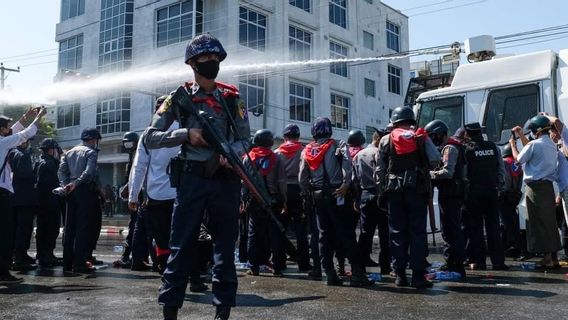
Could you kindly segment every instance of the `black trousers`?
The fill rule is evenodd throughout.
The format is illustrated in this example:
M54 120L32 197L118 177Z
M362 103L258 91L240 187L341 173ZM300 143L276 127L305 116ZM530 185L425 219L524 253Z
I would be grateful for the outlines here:
M154 239L158 248L169 250L169 242L171 230L171 223L174 204L174 199L168 200L157 200L149 199L146 207L145 218L147 226L152 238Z
M90 252L88 258L92 257L97 245L99 239L102 226L102 205L101 200L97 193L96 201L96 205L93 210L94 214L91 218L90 242Z
M297 251L298 265L300 269L307 269L310 265L308 234L308 220L306 215L303 210L302 201L300 194L300 189L298 184L287 184L287 213L283 218L284 225L286 228L290 227L294 233L296 238Z
M499 210L500 222L500 234L502 242L502 246L505 251L510 248L514 248L520 250L522 246L521 241L521 236L519 222L519 215L517 210L518 202L516 201L513 203L504 198L499 199L499 204L500 212Z
M247 211L240 213L238 221L239 227L239 243L238 247L239 249L239 253L238 258L240 263L246 263L248 260L248 244L249 222L249 215Z
M56 246L56 241L59 235L61 223L61 210L58 204L54 203L50 204L48 203L44 204L40 204L37 217L36 243L38 259L45 257L49 257L53 255L53 252Z
M64 268L69 269L73 266L82 268L92 252L93 246L95 223L99 208L98 194L89 185L79 185L68 197L65 227L64 232L64 249L63 254Z
M461 267L465 260L465 238L462 229L462 220L461 215L463 202L461 197L450 196L441 192L438 197L438 201L440 206L440 213L442 232L442 236L445 242L444 249L444 253L448 266L453 267Z
M380 251L379 252L379 264L382 269L390 269L389 236L389 232L387 211L388 206L384 197L379 201L375 191L363 190L361 196L360 205L361 217L360 215L361 230L358 241L358 245L363 261L371 259L372 246L375 230L378 229Z
M348 214L353 210L350 208L346 208L348 202L344 205L338 205L337 200L333 194L331 189L313 192L316 206L317 225L319 230L319 248L321 260L321 264L326 272L334 272L333 256L334 252L344 253L351 263L352 273L364 273L365 269L358 250L353 225L353 216Z
M504 265L504 251L502 245L502 241L499 234L499 209L497 191L479 190L471 188L469 192L465 204L468 215L467 224L467 229L469 229L469 240L466 246L470 262L482 265L486 265L486 256L488 253L493 265ZM484 226L487 238L487 247L486 245L484 235Z
M153 259L156 255L151 254L152 240L149 235L147 223L146 219L147 211L146 206L140 206L137 212L137 216L133 233L132 242L132 260L133 264L139 264L147 260L150 253Z
M284 235L278 229L277 225L264 210L253 200L247 211L249 212L248 245L248 255L252 270L258 271L259 266L266 263L269 259L272 252L272 262L274 271L283 271L286 267L286 257L284 247L285 242ZM278 208L274 208L274 212L279 212Z
M14 251L17 260L20 255L27 254L27 249L28 251L30 247L31 237L33 232L34 222L34 218L37 207L33 206L14 206L12 210L14 217Z
M12 261L14 238L14 230L13 215L10 197L10 193L7 189L0 188L0 221L1 219L0 228L0 276L8 275Z

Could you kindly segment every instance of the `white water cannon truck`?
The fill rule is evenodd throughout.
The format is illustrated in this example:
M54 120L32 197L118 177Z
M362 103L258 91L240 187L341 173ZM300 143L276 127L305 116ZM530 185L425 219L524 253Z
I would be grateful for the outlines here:
M417 97L415 107L419 127L423 127L429 122L435 119L443 120L449 127L451 134L467 123L478 122L485 127L484 132L487 139L501 146L505 145L511 135L511 128L518 125L523 126L526 121L541 111L558 117L564 122L568 120L568 48L557 53L550 50L535 52L519 55L500 57L496 55L494 38L490 36L480 36L465 40L465 50L470 64L459 65L450 86L425 92ZM524 230L526 208L523 200L519 206L520 224Z

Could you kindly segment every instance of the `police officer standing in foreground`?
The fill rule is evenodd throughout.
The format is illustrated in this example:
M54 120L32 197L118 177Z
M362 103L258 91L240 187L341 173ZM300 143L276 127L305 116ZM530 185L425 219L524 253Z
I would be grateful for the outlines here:
M461 273L463 279L466 275L465 269L463 265L465 258L465 241L461 225L461 215L465 186L465 158L463 148L461 142L452 137L448 137L448 127L445 122L438 120L433 120L424 127L433 143L441 150L442 162L440 166L434 170L430 171L432 182L438 189L438 201L440 208L440 214L442 229L442 236L445 242L444 253L446 260L445 270Z
M8 162L8 155L9 151L35 135L38 129L40 119L46 114L45 108L41 108L35 117L34 121L26 128L21 123L37 113L32 109L28 110L19 121L10 126L12 119L0 114L0 219L3 221L0 224L0 284L4 285L9 284L14 284L23 281L23 279L12 276L9 271L12 262L14 229L11 196L14 190L12 184L12 171Z
M63 257L64 271L71 271L83 273L91 272L95 270L91 262L87 262L93 250L93 231L96 227L100 212L98 171L97 164L99 143L102 137L96 128L85 128L80 135L83 142L65 153L59 166L58 177L68 196L66 217L64 233L64 246Z
M361 217L361 231L358 241L358 245L363 261L366 261L366 266L380 266L380 270L381 274L389 274L391 270L390 264L389 241L389 235L387 211L383 199L379 200L374 175L376 167L376 154L378 150L379 142L384 133L376 129L370 144L356 155L353 161L354 165L354 182L357 183L361 190L359 202ZM375 230L378 227L380 250L378 263L372 260L370 256L372 252L372 246Z
M344 141L338 142L331 138L332 134L331 120L321 117L316 119L312 125L312 135L314 140L305 147L301 157L299 179L300 187L303 193L311 189L314 197L319 231L319 243L321 263L326 273L328 285L342 285L342 280L337 274L333 264L333 255L341 245L351 264L352 275L350 286L364 286L373 285L372 281L368 280L365 273L365 268L358 251L354 232L350 229L352 217L347 216L345 199L351 183L352 175L352 164Z
M50 267L59 265L59 260L55 257L53 252L56 246L56 241L59 234L59 229L61 224L62 200L59 196L52 193L52 190L59 186L59 181L57 175L61 155L62 151L57 142L51 138L46 138L41 141L39 148L42 152L40 159L36 169L37 177L37 188L39 204L39 209L37 217L37 230L36 234L37 252L37 259L40 267Z
M504 252L499 232L499 213L498 192L503 190L505 170L500 151L493 142L484 140L481 126L478 122L465 125L467 143L465 145L465 154L468 185L466 191L467 197L465 201L465 207L468 215L467 222L470 238L467 244L468 258L474 269L486 270L486 252L488 252L492 262L493 270L508 270L504 260ZM485 245L484 226L487 234L487 246Z
M196 260L197 239L205 210L208 211L214 247L213 290L213 303L217 309L215 319L228 319L231 307L236 305L237 277L234 262L234 252L238 229L237 219L239 210L241 184L240 179L232 170L226 158L222 157L211 148L204 137L208 137L188 108L200 110L213 117L213 121L219 132L227 135L227 139L236 153L242 156L249 145L250 128L248 121L248 112L244 103L239 97L237 88L231 85L215 82L219 69L219 65L227 55L220 42L210 34L203 34L195 37L187 46L185 61L194 71L195 82L186 84L178 90L186 90L190 96L192 103L183 106L169 96L155 115L150 127L143 141L149 149L182 145L181 160L177 161L183 172L179 172L179 183L172 221L172 231L170 240L171 252L163 277L158 300L164 307L164 318L169 319L176 319L178 310L182 306L191 266ZM170 132L166 131L175 120L179 121L182 128Z
M302 206L302 200L300 194L300 188L298 184L298 177L300 158L303 146L299 140L300 134L300 130L298 126L294 124L288 124L283 131L284 142L274 152L280 155L286 172L287 190L287 194L286 211L283 218L286 226L291 225L296 237L298 256L298 267L300 272L309 272L312 267L309 260L309 246L307 234L308 231L307 218Z
M427 207L431 187L430 182L429 169L435 167L440 160L440 155L430 139L426 135L419 132L415 132L412 128L416 123L413 110L408 107L399 107L394 109L390 120L393 124L393 131L381 139L377 156L377 164L376 179L380 194L386 191L388 199L390 239L393 264L396 274L395 285L400 286L408 286L405 268L409 265L412 270L412 280L411 285L416 288L425 288L432 287L432 283L425 279L427 243L426 233Z

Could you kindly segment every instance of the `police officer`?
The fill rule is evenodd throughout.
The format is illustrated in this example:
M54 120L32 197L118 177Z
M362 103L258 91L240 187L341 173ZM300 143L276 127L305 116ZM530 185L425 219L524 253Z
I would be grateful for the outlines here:
M353 160L354 166L354 181L359 187L361 191L359 201L361 230L358 241L358 245L363 261L366 261L366 266L380 266L380 270L381 274L389 274L391 271L390 263L387 207L383 200L387 200L384 197L379 201L374 175L376 167L376 160L375 156L377 152L380 139L384 136L384 132L376 129L373 134L372 141L367 147L359 152ZM378 263L372 260L370 256L372 252L372 244L375 232L378 226L380 250Z
M504 251L513 256L518 256L523 248L520 235L519 218L517 208L522 197L522 193L521 189L522 185L523 175L522 165L514 160L511 147L509 144L504 146L502 155L506 173L504 176L504 189L499 196L499 210L501 226L501 237Z
M299 272L308 272L313 268L310 264L309 250L309 246L307 234L308 230L308 221L302 205L300 193L300 188L298 184L298 178L300 158L303 146L299 140L300 136L300 130L298 126L294 124L288 124L282 132L284 141L274 152L281 156L286 174L287 191L286 202L286 211L284 215L285 225L291 225L296 237L298 264Z
M2 220L0 224L0 284L5 285L18 283L24 280L23 279L12 276L9 271L12 261L14 238L14 225L11 200L11 195L14 191L12 184L12 170L8 162L8 155L9 151L35 135L38 129L39 122L46 112L44 107L36 113L34 109L30 109L16 122L11 127L12 119L0 114L0 219ZM22 123L26 120L35 116L34 120L26 129Z
M442 227L442 236L445 242L444 250L444 254L446 261L446 265L443 269L460 273L463 279L466 275L463 264L465 260L465 248L464 237L461 225L461 215L465 186L465 158L463 148L461 142L452 137L448 137L448 127L445 122L438 120L433 120L424 127L434 145L438 147L441 151L442 161L439 167L434 170L430 171L432 182L438 189L438 201L440 208L440 215Z
M158 300L164 307L164 318L175 319L184 301L190 266L195 260L194 249L205 209L208 212L214 246L213 291L213 303L216 307L216 319L228 319L231 307L235 306L236 301L237 279L234 261L234 252L238 229L237 220L239 208L241 183L239 177L232 171L229 163L212 149L204 138L204 134L194 115L186 110L190 108L201 110L213 117L219 132L225 133L236 153L243 154L248 149L250 130L246 106L239 97L237 88L231 85L215 82L219 69L219 63L225 59L227 55L220 42L210 34L204 34L195 37L187 46L185 61L194 71L195 82L185 84L182 88L190 94L192 103L182 106L170 96L165 101L155 115L151 125L144 139L145 145L149 148L171 147L182 145L183 164L172 221L172 231L170 240L171 250ZM170 132L166 131L175 120L179 121L182 128Z
M15 238L14 261L13 270L25 270L31 268L35 268L35 259L29 256L27 251L30 247L30 242L33 231L34 219L38 203L37 198L37 193L35 187L35 176L31 157L32 153L30 146L30 140L27 140L11 152L9 156L9 163L13 173L13 182L14 192L12 195L12 202L15 225Z
M338 142L331 138L332 128L330 119L320 117L313 122L311 132L314 140L305 147L301 157L300 166L299 181L302 192L313 190L319 233L319 245L322 266L327 274L327 285L341 285L342 281L337 274L333 264L333 255L340 245L351 262L352 276L350 286L366 286L374 284L365 276L365 268L358 251L354 232L350 230L352 217L347 216L345 209L345 199L350 187L352 176L352 163L344 141Z
M51 138L46 138L41 141L39 148L42 153L36 169L37 177L37 181L36 185L38 194L39 208L37 218L37 230L36 234L37 254L37 259L40 267L50 267L59 265L60 261L55 257L53 252L56 246L56 241L59 234L59 230L61 223L61 213L63 206L62 199L51 191L59 186L57 174L62 151L57 142Z
M97 220L100 211L99 198L99 187L97 163L98 155L98 146L102 137L96 128L87 128L82 131L81 136L82 143L74 147L65 153L61 161L58 171L59 184L64 187L67 195L67 208L64 235L64 248L63 255L64 271L71 271L83 273L96 270L88 260L93 248L93 235L97 225Z
M416 123L413 110L408 107L398 107L393 110L391 118L393 125L393 131L380 140L377 156L377 164L376 179L380 193L387 192L388 212L390 235L390 250L396 275L395 285L400 286L408 286L405 270L408 264L413 271L411 285L416 288L425 288L432 287L432 283L425 279L427 243L426 234L427 207L430 189L429 169L435 167L440 160L440 155L430 139L420 132L415 132L412 128Z
M251 266L248 275L258 275L260 265L266 263L272 252L273 276L283 276L282 271L286 269L286 257L284 249L284 237L274 222L270 218L257 200L251 198L246 187L243 190L243 197L249 217L248 255ZM286 201L286 171L281 157L270 149L274 143L273 133L267 129L260 129L253 136L253 148L249 151L250 159L246 157L243 162L253 170L257 170L264 182L266 189L271 196L273 202L272 209L282 221L281 215Z
M502 243L499 233L499 213L498 192L503 189L505 169L500 151L492 141L485 141L482 135L482 126L476 122L465 125L466 135L465 153L468 184L466 194L465 207L468 216L466 228L468 229L469 239L467 246L469 262L477 270L486 270L486 252L487 250L492 262L493 270L509 270L505 264ZM487 234L487 246L486 246L483 232L484 226Z

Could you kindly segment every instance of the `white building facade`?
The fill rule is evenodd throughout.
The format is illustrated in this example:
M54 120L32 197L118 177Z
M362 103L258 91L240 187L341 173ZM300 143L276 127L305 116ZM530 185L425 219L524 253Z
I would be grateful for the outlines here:
M364 58L391 55L408 50L408 17L376 0L158 0L62 0L61 22L57 24L56 39L60 46L59 61L60 76L70 72L91 75L175 63L181 68L187 68L187 81L191 81L192 70L183 63L186 43L195 35L208 32L219 38L228 53L228 57L221 65L220 81L236 84L248 106L252 132L262 128L270 128L279 138L284 125L295 122L301 129L302 139L310 140L310 122L318 116L330 117L334 126L334 138L346 139L349 130L360 129L369 136L373 127L384 128L388 122L390 111L403 103L410 71L408 58L380 61L322 64L309 64L284 69L276 68L235 73L223 72L223 67L261 62L323 60L333 58ZM155 97L168 93L179 85L179 81L150 83L142 88L123 88L119 91L94 93L92 97L74 101L58 101L57 108L58 141L66 148L78 143L81 130L86 127L98 127L103 136L99 158L103 184L123 184L124 166L129 157L121 152L120 142L124 133L131 130L141 133L150 122Z

